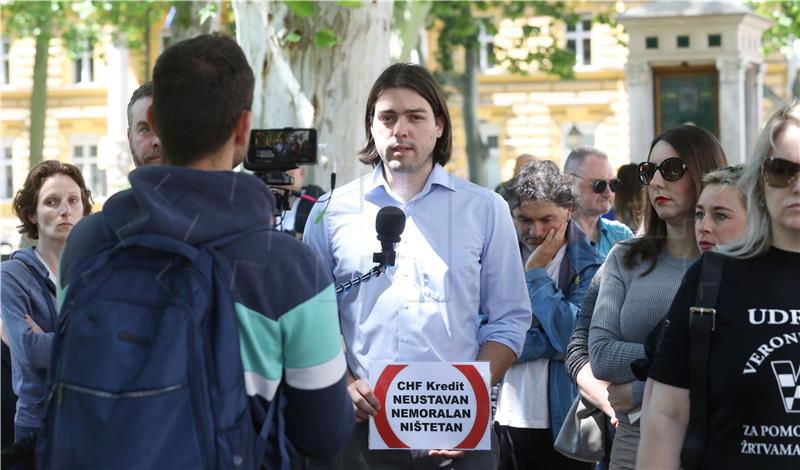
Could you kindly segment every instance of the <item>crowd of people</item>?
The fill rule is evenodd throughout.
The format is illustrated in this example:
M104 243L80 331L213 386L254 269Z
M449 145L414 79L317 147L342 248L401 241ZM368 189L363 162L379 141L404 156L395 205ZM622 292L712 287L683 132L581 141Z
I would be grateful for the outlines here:
M136 169L130 175L131 188L109 198L101 212L93 215L91 194L76 166L48 160L32 168L13 205L21 230L36 246L17 251L2 266L2 338L10 349L16 409L13 426L14 448L38 439L36 460L47 466L141 467L166 462L173 466L370 469L399 468L506 469L593 468L596 464L554 447L579 402L603 416L602 468L798 468L800 459L800 102L791 102L768 119L746 165L729 166L717 137L696 125L679 125L656 136L643 163L622 166L615 175L605 152L588 146L572 150L561 169L549 160L521 154L514 177L493 191L462 180L444 169L452 153L452 126L444 92L424 66L396 63L382 72L369 92L364 117L366 142L358 158L373 171L308 204L299 169L291 191L290 214L276 214L273 192L255 176L231 170L243 161L249 140L254 77L241 49L232 39L215 33L176 43L158 57L151 82L136 90L128 106L128 140ZM58 381L53 365L77 356L75 342L99 342L111 352L139 360L142 349L162 343L157 330L172 325L165 313L159 327L124 324L109 338L94 334L95 316L81 332L68 319L84 306L81 292L110 291L101 300L134 311L150 299L142 290L173 289L192 264L160 266L157 254L170 249L193 261L201 258L190 247L215 252L213 277L226 287L210 296L230 300L230 318L208 317L210 335L187 343L213 341L201 351L218 359L226 326L233 324L243 375L223 383L225 364L216 363L200 382L228 384L166 407L157 422L126 424L114 410L136 398L173 393L177 388L119 390ZM488 361L496 396L490 452L447 449L370 450L368 422L382 407L370 380L371 363ZM406 219L395 262L384 274L337 296L334 287L372 269L377 212L388 205L403 209ZM126 292L92 275L100 265L133 276L120 251L155 270L157 277L132 280ZM211 422L211 438L195 412L209 400L215 421L241 405L248 412L227 425ZM89 423L106 435L90 444L62 432ZM148 455L129 460L134 451L108 451L129 425L137 443L120 443ZM164 449L159 439L171 432L186 440L181 452ZM119 368L138 372L122 381L133 383L154 367L144 362ZM184 408L196 435L185 429ZM244 388L247 400L229 391ZM96 364L85 363L88 377Z

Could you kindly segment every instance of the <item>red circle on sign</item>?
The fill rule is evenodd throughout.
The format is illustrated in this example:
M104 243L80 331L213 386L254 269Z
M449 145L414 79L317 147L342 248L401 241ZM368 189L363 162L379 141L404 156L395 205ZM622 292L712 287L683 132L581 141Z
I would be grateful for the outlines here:
M399 439L389 425L384 405L387 392L389 387L395 378L406 365L402 365L392 364L385 367L380 376L375 386L374 391L375 396L381 404L381 408L376 416L374 417L376 429L385 443L392 448L408 448L408 446Z
M453 366L465 376L472 388L476 398L476 416L474 425L463 441L453 448L459 449L472 449L478 445L485 432L489 417L489 397L482 378L475 366L468 364L457 364ZM390 364L385 367L378 379L374 389L374 394L382 406L374 418L376 429L383 440L390 448L409 448L409 446L399 439L389 424L386 414L385 400L390 386L397 376L409 364Z

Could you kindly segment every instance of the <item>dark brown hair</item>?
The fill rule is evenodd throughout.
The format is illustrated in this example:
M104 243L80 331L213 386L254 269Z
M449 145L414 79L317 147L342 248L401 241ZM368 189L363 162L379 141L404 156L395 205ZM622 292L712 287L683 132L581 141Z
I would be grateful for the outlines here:
M79 169L73 165L54 160L47 160L35 166L28 174L22 188L17 192L13 201L13 209L22 224L17 227L20 233L34 240L38 239L38 226L31 221L31 217L36 214L39 192L46 179L58 174L63 174L72 178L80 189L83 206L83 216L90 215L93 202L90 191L86 187L84 179Z
M254 75L241 48L234 40L219 33L201 35L179 42L165 50L158 58L153 73L153 96L152 115L156 132L161 140L164 158L167 163L178 166L186 166L204 155L220 149L228 140L242 114L251 109L254 87Z
M138 100L149 97L152 97L153 93L153 81L146 81L136 89L133 93L127 106L127 110L128 128L130 128L132 123L131 122L132 117L131 112L133 106Z
M701 190L701 182L703 175L727 164L727 159L716 137L705 129L692 125L682 125L664 131L653 140L648 155L648 162L656 144L660 141L664 141L672 146L678 157L688 165L688 175L692 178L695 189L695 198L699 197ZM650 261L650 266L641 276L649 274L655 267L657 260L665 245L667 236L667 229L666 222L659 217L652 204L647 204L644 213L644 217L640 231L644 235L630 242L630 248L624 256L624 265L629 269L635 268L642 261Z
M614 210L615 216L618 220L627 224L634 232L638 229L643 210L649 203L647 200L644 188L638 177L638 165L633 163L620 166L617 172L617 177L621 183L615 194Z
M371 126L375 110L375 105L383 91L393 88L405 88L415 91L428 102L432 109L435 119L440 120L443 126L442 136L437 139L432 155L434 164L438 163L443 166L449 161L452 150L452 137L451 122L444 94L441 88L431 74L424 67L415 64L399 63L390 66L381 73L369 93L364 121L367 143L359 152L361 162L368 165L375 166L380 160L371 131Z

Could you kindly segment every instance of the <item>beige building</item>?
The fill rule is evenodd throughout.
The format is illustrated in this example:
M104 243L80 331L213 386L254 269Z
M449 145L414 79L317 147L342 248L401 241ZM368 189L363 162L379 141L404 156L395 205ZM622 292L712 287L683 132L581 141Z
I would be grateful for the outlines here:
M126 177L132 166L126 135L127 126L126 107L130 96L143 79L141 53L132 58L127 48L114 45L109 32L89 51L72 59L59 38L51 38L49 50L47 88L47 105L43 159L55 159L72 163L80 168L93 195L98 210L109 195L126 186ZM0 66L0 185L0 239L4 245L18 246L21 241L16 229L19 222L14 215L11 205L14 194L22 185L29 170L29 145L30 105L35 54L35 42L33 38L16 38L3 36ZM160 44L162 40L160 29L155 27L150 43ZM151 64L161 49L152 48Z
M531 69L529 75L512 75L495 65L487 52L481 56L478 112L482 136L490 149L489 186L510 178L516 156L525 152L560 163L573 146L592 145L608 152L614 167L643 159L656 128L655 118L659 77L671 77L688 71L719 78L721 73L726 82L716 92L717 103L725 103L732 89L744 99L765 90L767 98L758 100L763 116L788 95L788 73L785 59L778 54L763 60L758 49L758 34L767 25L739 7L729 8L728 2L710 2L718 6L706 17L695 15L693 21L704 26L687 30L686 21L680 17L689 6L675 7L675 2L574 2L582 19L572 26L557 21L551 27L545 18L497 18L498 33L494 36L482 35L483 46L509 44L510 38L522 36L524 25L539 26L542 33L528 41L528 48L557 41L576 53L575 79L563 80ZM100 206L106 197L126 185L126 176L132 165L127 144L125 107L131 93L143 79L143 55L115 46L109 33L91 51L71 60L58 38L51 41L48 69L48 91L44 157L67 161L80 166ZM33 39L3 36L0 66L0 235L2 242L18 246L17 221L11 210L11 197L22 184L29 168L28 133L34 50ZM464 178L467 174L460 96L449 97L454 129L454 153L449 168ZM170 40L169 31L157 26L150 37L151 51L148 63L153 64L163 45ZM620 23L616 26L592 22L593 15L607 12L611 7ZM726 144L725 128L743 123L745 105L736 108L737 120L723 123L721 137ZM745 140L735 142L737 159L747 151ZM689 47L679 47L683 36L689 36ZM658 7L666 3L673 6L674 13ZM647 48L655 36L659 48ZM681 106L696 104L690 96ZM631 38L623 24L636 31ZM436 43L430 35L428 47ZM730 112L719 112L728 119ZM753 121L747 123L752 133Z
M688 89L684 78L698 74L711 77L717 119L723 118L712 131L720 138L732 161L742 161L752 140L732 141L744 125L752 133L756 132L762 118L790 94L786 60L779 53L764 59L758 47L761 33L769 24L745 8L725 2L703 2L699 12L693 4L678 5L674 2L615 2L617 27L590 21L594 14L608 12L611 3L588 2L575 4L583 19L573 26L556 22L552 32L544 18L498 19L498 35L482 38L485 43L509 44L509 37L521 37L523 24L542 27L542 35L531 43L547 43L556 37L560 45L575 51L574 79L564 80L532 70L529 75L511 75L484 59L479 80L479 113L482 136L489 146L494 172L490 169L489 186L510 178L517 154L527 153L561 163L571 148L580 145L592 145L607 152L615 169L626 163L645 160L651 139L664 124L655 117L659 102L668 103L669 94L683 90L689 96L678 105L701 107L702 102L692 101L693 93L706 97L706 90ZM463 177L467 175L460 97L454 95L451 110L454 120L454 155L450 168ZM759 113L745 112L744 104L734 110L741 119L731 120L731 97L744 100L746 95L763 110ZM645 42L655 37L660 46L647 50ZM677 81L671 90L660 85L670 80ZM631 95L631 89L639 91L640 95ZM768 98L760 99L764 89ZM634 38L627 32L634 29Z

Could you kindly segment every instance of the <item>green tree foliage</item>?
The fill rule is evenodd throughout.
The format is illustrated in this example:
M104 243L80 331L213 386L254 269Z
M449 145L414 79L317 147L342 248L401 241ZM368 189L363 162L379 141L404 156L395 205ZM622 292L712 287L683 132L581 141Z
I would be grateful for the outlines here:
M114 40L124 40L131 49L144 49L144 77L149 79L149 43L147 39L154 24L162 19L172 6L178 9L176 19L180 25L191 23L193 16L185 11L192 6L193 2L144 0L133 1L83 0L78 1L56 0L11 0L2 4L3 31L16 37L33 37L36 45L30 112L30 162L32 166L42 161L47 100L47 71L49 42L53 38L60 38L69 56L75 60L81 53L92 50L94 45L109 25L122 34ZM205 10L201 9L207 16L214 13L214 8L206 6Z
M773 21L773 26L766 31L762 38L762 44L767 52L779 50L789 54L794 41L800 38L800 0L775 0L763 1L749 1L749 6L757 13Z
M494 44L491 52L493 63L512 74L528 74L532 64L539 73L545 73L568 79L574 76L575 57L572 52L561 47L558 39L554 34L558 23L576 24L582 17L565 1L514 1L496 0L492 1L451 2L433 2L429 16L429 24L438 34L435 58L440 68L436 74L440 82L455 87L463 97L463 115L470 180L480 185L486 185L488 150L479 133L477 113L477 76L479 72L480 36L482 30L489 36L497 33L497 18L518 18L545 17L549 23L549 36L553 38L552 42L542 41L534 48L529 47L529 39L537 37L541 32L540 28L526 23L522 27L522 35L510 39L508 48ZM455 70L454 56L463 54L464 71ZM593 22L613 23L608 13L594 16Z
M748 2L749 6L756 12L773 21L773 26L763 33L762 40L762 45L767 53L779 50L788 57L794 53L793 48L795 41L800 40L800 0L763 0ZM791 87L794 97L800 97L800 70L796 70L794 82Z

